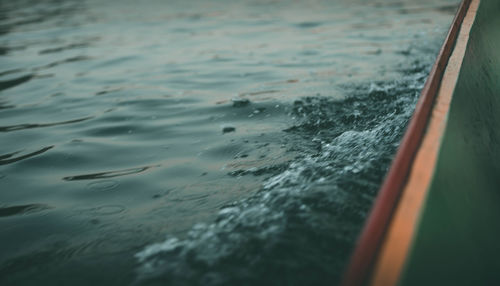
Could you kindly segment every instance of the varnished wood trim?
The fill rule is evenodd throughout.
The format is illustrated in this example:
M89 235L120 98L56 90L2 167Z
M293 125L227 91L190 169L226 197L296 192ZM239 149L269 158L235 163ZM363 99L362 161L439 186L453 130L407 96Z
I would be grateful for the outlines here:
M430 123L416 157L408 180L390 226L375 268L373 279L371 285L378 286L396 285L402 273L418 223L436 166L437 158L446 126L449 109L467 46L470 31L474 21L480 0L472 0L471 4L465 17L454 49L447 66L440 86L436 102L433 108Z
M342 282L342 286L358 286L366 284L372 273L375 261L379 252L387 231L390 222L399 200L402 191L407 181L414 159L422 140L425 129L428 123L431 112L443 74L456 41L460 27L470 4L471 0L463 0L452 23L445 41L423 89L419 100L391 167L379 193L371 212L360 236Z

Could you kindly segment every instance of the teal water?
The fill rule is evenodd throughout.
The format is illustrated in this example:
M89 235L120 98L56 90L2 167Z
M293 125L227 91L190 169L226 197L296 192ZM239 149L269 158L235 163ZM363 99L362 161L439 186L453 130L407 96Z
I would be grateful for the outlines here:
M457 7L457 0L421 1L319 1L143 1L40 1L0 1L0 230L0 285L291 285L331 285L337 283L354 242L392 158L421 89Z

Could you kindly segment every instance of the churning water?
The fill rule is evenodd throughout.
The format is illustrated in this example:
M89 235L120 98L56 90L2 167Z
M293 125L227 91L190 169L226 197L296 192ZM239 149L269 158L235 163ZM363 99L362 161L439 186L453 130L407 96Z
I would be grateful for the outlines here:
M38 1L0 1L0 285L331 285L337 283L377 191L393 157L424 82L454 14L458 0L397 1L393 0L227 1L69 1L44 0Z

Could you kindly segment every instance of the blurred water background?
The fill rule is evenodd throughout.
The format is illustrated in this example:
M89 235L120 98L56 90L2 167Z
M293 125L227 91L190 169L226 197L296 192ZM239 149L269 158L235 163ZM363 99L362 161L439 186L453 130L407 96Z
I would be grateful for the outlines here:
M391 161L424 82L456 10L458 0L383 0L287 1L281 0L98 1L96 0L0 1L0 285L336 285L353 245Z

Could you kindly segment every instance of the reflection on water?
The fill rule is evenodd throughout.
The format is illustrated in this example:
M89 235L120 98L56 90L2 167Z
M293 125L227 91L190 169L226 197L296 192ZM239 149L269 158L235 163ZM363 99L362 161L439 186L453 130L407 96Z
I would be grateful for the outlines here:
M397 145L457 5L457 0L421 1L321 1L200 1L147 1L139 5L133 1L0 1L0 285L64 284L141 285L328 284L336 283Z

